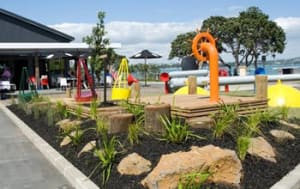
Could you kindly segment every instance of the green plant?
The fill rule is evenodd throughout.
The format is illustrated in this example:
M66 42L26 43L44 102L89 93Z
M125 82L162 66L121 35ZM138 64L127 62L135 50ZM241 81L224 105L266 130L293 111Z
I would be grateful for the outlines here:
M48 108L47 115L47 125L49 126L53 126L54 124L54 110L52 108Z
M270 123L274 122L278 122L279 120L279 113L277 112L273 109L269 109L262 111L260 114L260 119L262 124L264 125L268 125Z
M98 168L101 164L102 174L102 185L106 185L105 184L109 179L113 163L114 163L117 153L117 145L120 143L114 135L112 138L108 139L103 139L101 140L101 144L102 148L101 149L97 149L97 147L94 151L94 155L98 158L100 162L99 162L91 173L89 177L91 177L93 174Z
M83 108L82 105L78 105L75 110L75 113L78 120L80 120L82 116L83 112Z
M285 106L281 106L279 109L279 114L281 119L287 121L288 119L289 109L290 111L289 107Z
M138 144L139 144L140 140L140 137L143 133L143 127L138 123L134 123L129 125L127 138L131 145Z
M108 140L106 139L107 137L108 129L108 125L106 121L102 119L98 118L96 121L96 132L99 137L106 138L103 140Z
M238 105L232 104L234 105L228 105L224 103L221 103L219 107L219 111L218 112L213 114L212 117L212 118L214 125L213 130L213 134L215 138L219 138L223 136L225 132L226 133L231 133L232 131L232 127L233 123L237 121L239 117L237 112L238 108Z
M37 95L33 95L31 101L29 102L33 103L37 103L40 102L49 101L49 99L45 97Z
M139 105L131 104L127 102L124 102L120 105L125 108L128 112L133 114L135 118L135 122L141 123L144 122L144 106Z
M238 155L241 160L244 160L246 156L248 148L249 148L250 142L250 138L247 136L240 136L239 138L238 136L237 143L237 147Z
M181 177L180 178L178 186L178 189L197 189L201 188L202 184L206 182L209 177L210 175L211 177L211 173L207 172L203 172L198 173L190 173L185 175Z
M258 134L262 134L261 130L260 129L261 117L261 113L258 109L256 112L245 117L246 118L242 121L243 125L239 127L242 128L244 131L240 134L250 137L252 137Z
M60 101L57 101L56 104L56 110L59 116L62 116L62 118L67 118L69 114L68 109L67 111L67 106Z
M97 118L97 113L98 103L96 99L93 99L90 105L90 118L96 120Z
M163 124L165 131L165 132L163 135L163 139L170 142L175 143L181 143L185 142L191 137L197 138L199 139L203 139L203 138L195 134L191 131L189 129L189 125L184 122L183 124L182 121L182 120L175 118L171 120L166 116L161 116L160 119L162 124Z
M77 146L78 145L79 145L82 140L83 135L85 131L82 130L79 125L74 126L76 127L72 127L74 128L65 133L67 137L68 136L71 140L73 145Z

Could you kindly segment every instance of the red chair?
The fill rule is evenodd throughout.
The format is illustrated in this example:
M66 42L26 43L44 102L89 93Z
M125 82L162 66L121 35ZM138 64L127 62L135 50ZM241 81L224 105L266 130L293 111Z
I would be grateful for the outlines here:
M41 78L41 88L43 89L45 85L49 90L49 86L48 77L47 75L42 75Z
M36 88L34 89L37 89L37 82L35 76L30 76L29 79L28 83L29 85L29 89L31 84L32 85Z

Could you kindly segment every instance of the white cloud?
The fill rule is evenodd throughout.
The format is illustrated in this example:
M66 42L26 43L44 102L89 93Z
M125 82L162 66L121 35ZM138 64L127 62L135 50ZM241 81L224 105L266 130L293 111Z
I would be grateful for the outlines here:
M277 24L283 28L286 34L286 47L284 52L285 53L276 55L278 59L279 58L288 58L299 57L300 55L300 30L300 17L281 17L274 20Z
M74 37L75 38L74 42L82 42L82 38L86 36L91 34L92 28L94 25L95 24L83 23L64 23L60 24L50 25L48 26L57 30L65 33Z
M285 17L281 17L274 20L279 26L281 26L289 37L295 37L300 38L300 34L299 36L300 30L300 17L289 17L283 18Z
M138 52L143 49L148 49L158 54L162 55L162 59L154 59L148 61L152 63L170 63L168 57L170 50L170 43L175 39L178 34L184 33L195 30L201 26L202 21L193 21L185 23L153 23L135 22L115 21L106 24L107 35L111 42L120 42L123 48L115 50L119 53L128 57ZM282 18L284 17L275 19L276 23L283 28L286 33L287 41L285 52L281 55L277 55L277 58L290 58L300 56L300 18L296 17L292 17ZM85 23L62 23L64 24L49 25L51 27L75 37L75 42L81 42L83 37L91 34L92 28L95 24ZM232 61L232 57L222 53L222 56L225 61ZM130 60L130 62L135 63L143 62L143 60ZM240 7L236 7L231 10L236 10ZM172 60L173 62L178 60Z
M195 30L201 26L201 21L195 21L188 23L155 23L133 22L126 22L114 21L106 24L107 37L109 38L111 42L119 42L122 44L122 48L117 50L118 53L125 55L128 57L138 52L143 49L148 49L158 54L162 55L162 58L157 60L151 60L151 62L162 62L164 63L169 62L168 57L170 50L170 43L175 39L178 34L184 33ZM83 37L91 34L92 28L95 24L79 23L65 23L61 24L52 25L48 26L68 34L74 37L76 42L81 42ZM135 62L139 62L142 60L129 60Z

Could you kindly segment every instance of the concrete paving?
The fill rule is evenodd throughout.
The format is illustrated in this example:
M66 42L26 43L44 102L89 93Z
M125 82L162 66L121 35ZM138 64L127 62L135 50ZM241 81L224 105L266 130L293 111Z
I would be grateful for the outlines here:
M69 189L73 188L60 172L45 158L42 154L24 135L16 126L4 113L0 108L0 189L5 189Z

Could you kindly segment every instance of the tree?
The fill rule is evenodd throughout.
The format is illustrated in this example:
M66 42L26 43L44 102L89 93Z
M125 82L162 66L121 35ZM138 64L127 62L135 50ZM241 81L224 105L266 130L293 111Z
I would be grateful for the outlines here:
M224 52L232 54L235 62L235 70L237 70L240 64L244 64L247 66L254 62L255 69L257 66L257 61L260 55L270 53L274 54L283 52L285 44L285 34L282 28L278 26L275 22L269 20L269 17L265 14L257 7L250 7L245 11L241 12L238 17L233 17L227 18L220 16L211 17L207 19L203 22L202 29L203 30L209 29L212 34L218 39L217 43L219 52Z
M240 32L242 37L241 42L245 48L245 57L246 55L245 62L246 66L249 66L252 62L257 69L257 61L260 55L265 55L269 53L273 54L278 53L282 53L284 49L285 45L285 41L286 39L285 34L282 28L278 26L275 22L269 20L269 16L265 14L257 7L250 7L245 11L240 13L239 17L239 21L241 28Z
M236 71L240 63L239 55L241 51L241 45L239 31L239 24L237 18L231 17L233 18L227 18L220 16L212 16L205 20L204 21L201 28L202 31L206 31L209 30L209 31L217 40L216 39L217 48L219 53L225 52L226 53L230 53L233 55L235 62L235 69ZM224 62L222 58L219 55L219 60L225 65L230 66Z
M100 78L100 73L104 63L103 62L103 57L100 56L107 54L106 53L107 49L106 49L109 44L109 39L105 38L104 37L106 33L104 24L105 12L100 11L98 14L98 22L94 28L93 26L92 33L92 34L83 38L83 42L86 42L92 49L91 54L91 58L90 60L92 73L93 77L95 72L97 76L97 78Z
M250 7L245 11L241 12L238 17L234 17L212 16L202 22L201 32L209 30L213 36L217 38L217 48L220 53L231 53L234 59L235 73L237 72L239 65L244 64L249 67L253 62L256 69L257 67L257 61L261 55L266 55L271 53L273 57L277 53L283 53L286 38L283 29L274 22L269 19L268 15L264 14L258 7ZM178 35L171 45L171 50L169 55L169 59L176 57L182 57L191 53L191 46L192 40L196 34L195 32L189 32L187 33ZM221 57L218 59L225 64Z
M169 54L169 59L172 59L176 57L181 58L185 56L190 55L192 54L192 50L191 48L192 44L192 40L196 34L196 32L190 32L183 34L179 34L173 42L172 40L171 46L171 50Z

